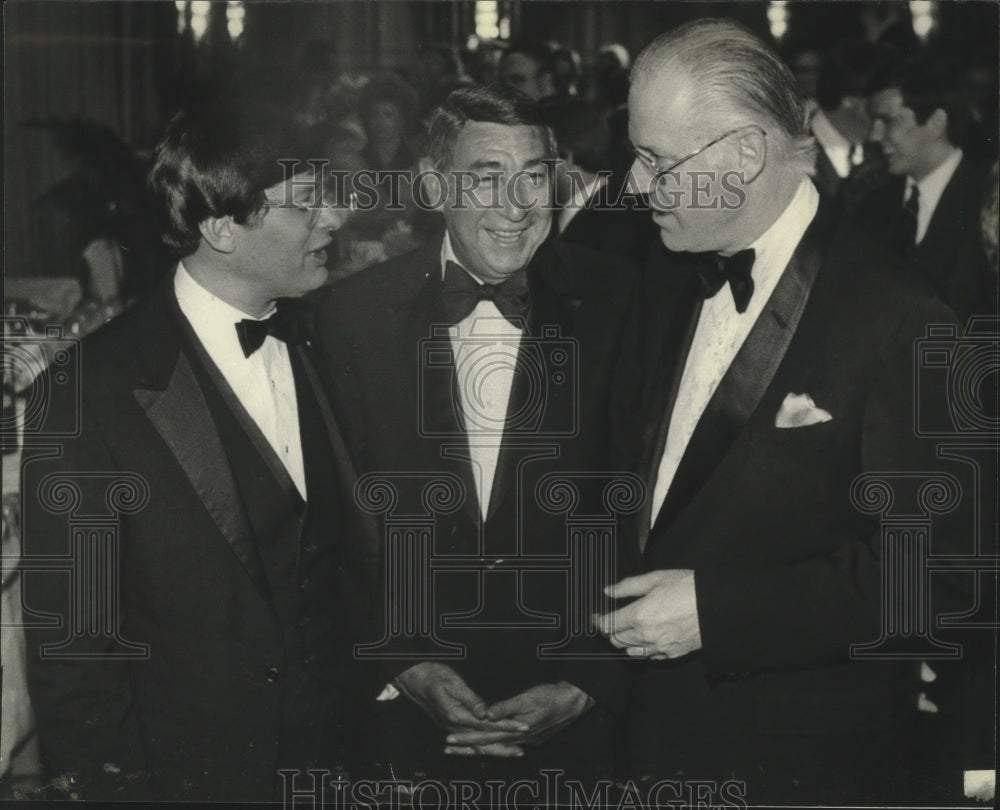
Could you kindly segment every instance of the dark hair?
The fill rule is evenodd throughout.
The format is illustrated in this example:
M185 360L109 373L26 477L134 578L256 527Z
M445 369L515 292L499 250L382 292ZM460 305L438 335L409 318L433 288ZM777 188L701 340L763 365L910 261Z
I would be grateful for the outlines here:
M309 132L296 126L288 114L256 102L243 102L229 99L204 103L175 115L153 154L147 185L162 239L168 248L183 258L196 250L201 240L199 224L209 217L231 216L237 223L244 224L263 207L265 189L286 180L286 167L279 161L306 161L324 154L312 144ZM307 170L309 166L299 165L298 171Z
M525 41L511 41L500 58L501 65L508 56L515 54L521 54L529 57L536 63L537 67L536 75L555 74L555 62L553 50L541 44Z
M359 101L359 111L366 127L370 118L372 109L375 104L381 102L388 102L397 106L400 111L404 124L404 128L407 132L413 127L419 102L417 93L409 84L399 77L392 73L385 73L372 78L362 91Z
M551 130L546 125L536 102L522 93L506 86L496 84L484 87L461 88L450 93L443 104L433 112L429 124L427 153L432 163L439 169L446 169L453 158L454 146L462 128L468 121L516 126L521 125L539 127L544 130L551 157L556 155L555 143Z
M971 109L961 87L961 72L945 58L924 53L883 65L872 77L867 88L869 94L891 89L897 89L902 96L903 105L913 111L917 123L923 125L938 108L947 114L947 138L954 145L961 145L972 123Z
M608 152L610 145L610 132L605 118L593 103L577 97L567 97L542 101L541 106L543 119L552 130L555 137L559 155L564 156L572 152L574 162L587 171L594 172L608 168Z
M829 49L822 58L817 79L816 100L822 109L828 111L836 110L844 98L850 96L865 97L868 81L884 60L884 51L862 39L852 39L838 43Z

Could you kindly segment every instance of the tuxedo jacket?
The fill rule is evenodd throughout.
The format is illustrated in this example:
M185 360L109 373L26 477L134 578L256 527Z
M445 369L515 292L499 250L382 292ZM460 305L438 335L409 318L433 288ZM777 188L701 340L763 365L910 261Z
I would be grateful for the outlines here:
M440 243L430 245L345 280L318 303L316 333L326 359L331 392L360 472L387 479L395 495L385 514L384 530L430 517L434 571L426 576L433 590L425 625L388 636L380 648L386 680L423 659L450 664L487 703L511 697L536 684L568 680L592 696L598 704L583 720L615 711L622 702L622 670L611 647L598 637L582 640L583 654L600 660L566 660L565 651L547 658L539 646L559 647L571 626L590 631L590 614L578 616L580 604L599 606L599 588L617 576L614 564L603 567L572 615L567 604L567 584L574 574L558 561L570 559L570 525L586 515L618 516L601 498L615 474L608 469L610 381L634 274L623 262L582 248L550 242L543 243L528 267L530 307L520 345L501 449L485 522L482 518L468 447L477 434L468 434L457 390L452 347L441 305ZM387 607L405 625L411 611L387 558ZM444 734L417 712L406 740L411 750L419 746L420 727L434 734L425 744L440 753ZM567 477L579 500L573 508L552 503L554 478ZM431 510L429 482L442 480L453 501ZM490 374L490 338L483 337L483 349L468 361L481 364L473 377ZM405 540L410 571L421 565L417 535ZM382 712L405 713L413 709L406 697L379 705ZM577 730L554 737L565 747L576 741ZM610 744L607 730L596 741Z
M877 145L872 142L865 144L864 159L860 165L852 166L850 173L845 179L840 177L822 146L818 144L814 172L812 180L821 196L837 210L848 216L854 216L859 205L876 190L883 188L888 179L885 162Z
M676 660L638 663L629 735L631 776L649 779L741 779L750 804L780 801L812 803L868 798L862 778L874 774L894 801L901 797L889 766L906 745L901 731L916 712L914 660L851 660L851 646L880 639L882 570L879 516L860 511L856 477L866 473L947 473L959 476L967 494L975 487L960 465L935 458L933 441L917 438L914 423L914 349L930 323L953 324L953 314L923 287L894 268L891 259L854 227L837 225L823 201L773 293L700 418L653 527L646 506L629 541L641 551L643 570L693 569L702 649ZM617 390L617 444L653 491L670 417L700 306L695 275L697 256L662 251L644 272ZM806 394L833 419L797 428L778 427L776 417L789 394ZM906 485L896 481L899 510L919 512ZM935 524L934 551L947 552L951 536Z
M344 710L357 704L350 646L371 611L376 526L339 491L353 487L356 476L337 423L318 383L307 346L289 347L296 382L309 502L303 503L278 459L224 383L180 312L170 278L150 296L83 341L67 369L79 363L80 379L36 392L64 389L42 408L45 430L76 424L74 437L25 454L24 479L24 557L70 558L72 575L26 571L26 610L58 617L58 621L29 624L29 684L44 765L51 776L75 772L85 798L273 801L282 794L278 767L331 767L343 764L359 727ZM94 568L80 561L81 532L91 532L84 541ZM79 582L95 572L106 578L90 589Z
M658 230L651 218L648 200L640 195L625 193L629 177L628 165L610 175L607 183L588 199L585 205L570 221L562 233L558 233L557 216L553 221L553 231L560 241L579 245L601 252L616 255L636 265L644 261L653 245L658 242Z
M977 164L972 158L964 155L951 179L945 188L931 217L926 234L916 247L911 260L914 271L929 283L940 298L952 308L963 324L971 314L995 314L997 310L996 283L983 247L980 224L980 213L988 168ZM906 182L904 177L895 177L882 188L873 192L860 203L856 213L856 221L887 245L897 245L897 233L902 224L902 209Z

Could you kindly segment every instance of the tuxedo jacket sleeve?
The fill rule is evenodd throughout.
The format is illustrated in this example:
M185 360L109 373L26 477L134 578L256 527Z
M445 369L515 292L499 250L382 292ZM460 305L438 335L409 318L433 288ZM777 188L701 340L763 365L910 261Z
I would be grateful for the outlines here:
M43 767L50 778L73 776L71 789L85 799L124 800L150 799L146 758L136 714L127 660L114 657L122 650L110 634L81 634L70 648L75 657L61 660L45 657L44 646L57 646L67 639L74 611L81 608L69 604L71 574L26 573L25 599L32 612L58 618L31 623L26 630L28 649L28 686L36 721ZM75 512L93 515L107 512L104 482L97 475L118 469L111 452L102 438L101 420L86 392L79 395L57 396L48 401L47 424L55 426L79 424L79 434L54 451L26 449L23 486L25 554L31 557L68 557L72 542L65 514L58 508L77 499ZM123 613L110 614L108 599L99 599L88 606L89 618L101 629L122 625ZM47 478L64 474L77 483L52 489L44 502L39 490ZM29 399L46 402L49 392L38 382ZM119 530L119 540L125 542L124 530Z

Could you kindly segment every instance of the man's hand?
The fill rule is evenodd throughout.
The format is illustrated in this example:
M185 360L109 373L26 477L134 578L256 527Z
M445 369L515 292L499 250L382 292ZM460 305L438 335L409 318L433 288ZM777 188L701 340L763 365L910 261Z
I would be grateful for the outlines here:
M450 732L476 732L498 734L521 734L528 730L528 725L516 719L493 719L488 716L487 705L451 667L440 663L422 662L407 669L396 678L396 683L400 691L422 708L431 718L435 724ZM496 756L521 756L524 752L515 744L506 744L501 740L493 744L484 744L472 753Z
M624 608L604 614L594 614L595 625L616 647L625 648L628 655L661 660L683 656L701 648L700 626L697 611L694 570L660 570L625 579L604 589L606 594L612 598L641 597Z
M497 731L477 731L454 732L448 736L446 753L463 755L479 753L481 748L499 745L534 745L542 742L569 724L594 703L585 692L570 683L563 681L555 684L541 684L530 688L509 699L494 704L488 708L488 717L498 723L514 720L522 723L525 728L519 732Z

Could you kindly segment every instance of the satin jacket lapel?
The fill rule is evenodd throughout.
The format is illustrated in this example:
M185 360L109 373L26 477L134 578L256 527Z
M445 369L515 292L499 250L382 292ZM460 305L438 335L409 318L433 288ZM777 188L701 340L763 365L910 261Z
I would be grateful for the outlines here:
M306 348L300 345L293 348L300 360L309 384L315 396L328 436L334 455L334 460L341 483L345 490L353 493L358 480L357 469L351 457L342 433L310 356L311 345L307 344ZM377 522L374 516L356 509L363 517L361 518L366 537L357 539L364 542L359 546L352 543L351 548L360 548L362 559L370 575L374 578L378 573L379 546L380 542Z
M525 334L521 336L517 364L508 403L506 424L511 424L511 418L522 413L531 414L533 407L532 399L538 396L540 382L551 384L554 374L565 373L565 368L552 366L554 342L573 337L581 301L555 279L561 274L565 276L567 270L548 244L540 248L528 271L530 301ZM547 393L545 401L539 404L541 423L504 431L486 518L491 518L517 484L519 460L525 456L515 448L538 441L540 436L552 435L571 416L566 412L575 406L570 388L553 386ZM543 380L536 378L541 372Z
M406 364L419 363L418 368L408 365L398 372L407 379L414 379L419 423L407 428L411 435L422 434L437 450L435 458L428 460L434 469L442 465L458 475L466 489L465 509L471 519L478 524L481 518L474 472L469 452L456 374L454 354L441 302L441 272L435 258L429 265L426 283L410 302L405 318L405 327L408 331L408 338L403 345L413 346L413 355L398 358ZM424 347L418 357L418 347Z
M134 396L178 462L205 508L255 584L264 596L269 593L265 575L237 487L208 406L186 354L177 347L175 363L165 384L150 379L145 386L134 390Z
M637 536L640 549L644 548L649 534L652 496L670 422L686 360L701 309L693 263L690 254L667 253L658 247L652 251L645 272L658 282L655 290L647 289L649 294L642 320L667 326L660 329L659 340L650 350L643 374L645 379L642 399L645 425L637 451L638 459L637 471L646 483L647 497L637 519Z
M808 228L766 305L709 402L686 449L657 520L668 525L699 491L723 458L756 408L775 375L795 334L822 260L822 252L832 220L827 204L821 204L820 210Z

